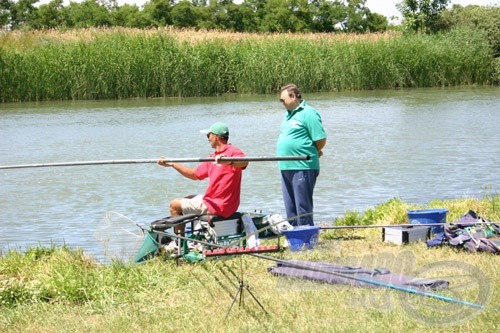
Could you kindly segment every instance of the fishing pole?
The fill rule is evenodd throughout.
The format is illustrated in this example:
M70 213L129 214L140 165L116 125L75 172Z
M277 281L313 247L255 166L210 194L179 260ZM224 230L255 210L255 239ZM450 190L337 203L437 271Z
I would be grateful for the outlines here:
M303 265L272 257L260 254L251 253L252 256L259 258L276 262L289 267L309 270L332 275L348 279L388 288L417 295L436 299L452 303L460 304L480 309L486 309L485 305L454 298L420 290L416 289L403 287L392 284L365 278L354 275L355 276L331 271L307 265Z
M465 226L469 226L485 224L491 224L497 222L476 221L478 222L472 222L450 223L433 223L411 224L403 224L381 225L351 225L349 226L345 225L333 226L319 226L320 230L341 229L355 229L376 228L388 228L392 227L411 228L421 226L430 226L428 227L445 226L445 225L452 226L456 225Z
M135 159L113 160L82 161L68 162L42 163L29 164L11 165L0 166L0 169L38 168L43 167L52 167L75 166L101 165L122 164L156 163L160 160L169 163L182 163L205 162L214 162L217 160L213 157L209 157L205 158L182 158L164 159L160 158L152 159ZM302 156L269 156L247 157L220 157L218 161L227 161L231 162L245 161L250 162L273 161L311 160L309 155L304 155Z

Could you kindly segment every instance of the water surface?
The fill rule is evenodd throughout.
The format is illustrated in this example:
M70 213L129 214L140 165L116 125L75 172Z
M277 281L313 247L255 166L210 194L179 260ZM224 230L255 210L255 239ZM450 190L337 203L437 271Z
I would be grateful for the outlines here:
M309 94L305 98L320 111L328 137L315 194L315 220L329 222L349 210L361 211L396 197L410 203L424 205L434 199L448 199L498 194L500 189L498 170L500 158L500 89L496 87ZM273 156L280 122L284 112L276 96L232 96L228 97L145 100L0 104L0 165L99 160L204 157L212 151L205 136L198 132L216 121L228 122L231 134L230 141L244 150L250 156ZM101 240L95 239L107 211L117 212L142 225L168 215L167 208L170 199L191 193L202 193L207 183L185 179L174 171L152 164L142 164L0 170L0 221L2 229L0 243L3 253L8 249L40 245L63 244L81 248L98 257L102 255ZM275 162L254 162L244 173L241 211L256 210L284 214L278 169Z

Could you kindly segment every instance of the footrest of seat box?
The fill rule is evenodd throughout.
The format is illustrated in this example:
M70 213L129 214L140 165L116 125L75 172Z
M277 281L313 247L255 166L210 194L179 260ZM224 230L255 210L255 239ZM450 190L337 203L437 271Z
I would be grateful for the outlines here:
M259 246L251 248L245 247L247 248L223 248L211 250L204 250L203 253L206 257L216 256L233 255L245 254L258 253L272 252L276 252L280 251L280 247L277 245L272 245L270 246Z

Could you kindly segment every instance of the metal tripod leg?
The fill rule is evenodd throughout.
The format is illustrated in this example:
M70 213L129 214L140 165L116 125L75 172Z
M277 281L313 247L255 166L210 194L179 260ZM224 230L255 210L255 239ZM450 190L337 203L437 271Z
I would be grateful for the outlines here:
M234 304L239 294L239 306L241 306L243 302L244 293L243 295L245 288L251 296L264 312L267 316L269 314L268 313L250 289L248 285L244 283L243 276L243 262L241 254L240 257L240 275L238 289L234 297L226 316L226 321Z
M226 316L226 321L227 319L235 302L238 297L239 294L239 306L241 306L243 302L244 294L244 290L247 290L248 292L266 315L268 315L268 313L263 306L250 289L249 285L244 284L243 280L240 280L239 283L238 289L234 297Z

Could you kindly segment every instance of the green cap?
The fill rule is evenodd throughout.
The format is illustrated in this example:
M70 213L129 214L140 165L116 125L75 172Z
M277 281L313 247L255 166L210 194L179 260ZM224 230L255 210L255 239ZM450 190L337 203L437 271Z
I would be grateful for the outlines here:
M200 130L200 132L205 134L210 133L212 133L218 136L225 137L229 138L229 132L228 128L226 124L221 122L216 122L208 129Z

